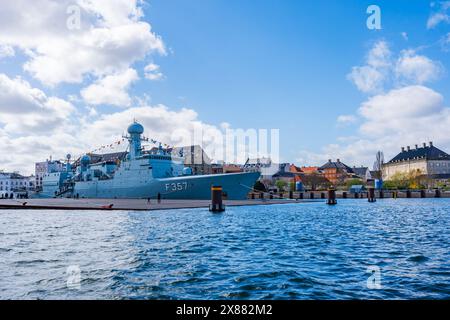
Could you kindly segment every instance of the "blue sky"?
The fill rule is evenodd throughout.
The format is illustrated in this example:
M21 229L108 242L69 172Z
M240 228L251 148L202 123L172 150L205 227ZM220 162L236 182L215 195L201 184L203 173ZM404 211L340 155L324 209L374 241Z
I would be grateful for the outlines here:
M194 106L204 120L211 123L229 122L238 127L281 128L283 157L294 160L300 147L318 151L323 145L334 142L337 136L353 134L356 128L335 126L338 115L354 113L365 98L346 77L352 66L361 63L369 47L376 41L383 39L389 42L394 50L434 45L448 29L448 25L436 30L427 30L426 23L430 13L430 2L426 1L267 1L216 1L153 1L145 10L155 29L174 51L173 55L158 59L167 77L165 81L155 84L150 90L153 98L171 105ZM367 7L374 3L380 6L382 13L382 30L370 30L366 27ZM448 54L435 45L424 50L430 57L448 63ZM436 86L441 92L449 92L449 83L447 74ZM402 31L408 33L408 42L401 36Z
M67 152L79 153L112 140L124 130L124 124L136 117L152 127L146 132L161 140L170 140L170 133L164 133L166 120L174 128L184 122L198 122L214 131L225 121L235 128L280 128L282 160L303 165L318 165L330 158L339 158L351 165L372 165L376 149L382 149L389 159L404 145L433 140L445 150L450 151L450 138L447 132L449 97L450 2L410 1L318 1L156 0L141 2L117 0L112 2L64 1L60 8L46 0L39 0L31 8L21 0L3 9L5 16L21 15L25 7L30 10L38 43L24 34L28 31L26 23L16 22L3 26L0 36L0 71L5 87L29 91L33 99L18 94L0 98L0 111L6 114L0 122L0 137L5 141L3 153L19 142L27 146L44 141L42 149L35 152L38 157L50 154L59 158ZM48 112L57 112L55 124L16 108L22 122L11 116L11 101L28 101L36 99L33 89L46 96L33 104ZM59 35L67 17L66 8L72 4L81 7L81 31ZM369 30L366 25L368 5L377 4L381 10L381 30ZM13 168L28 166L31 158L26 155L0 158L0 167ZM104 31L112 40L99 50L103 37L97 38L92 29ZM383 52L376 65L368 59L377 47ZM360 89L358 79L370 82L371 88ZM382 113L390 115L386 119L375 116ZM427 130L431 123L436 125L434 130ZM374 74L381 78L373 84ZM155 77L145 77L147 71Z

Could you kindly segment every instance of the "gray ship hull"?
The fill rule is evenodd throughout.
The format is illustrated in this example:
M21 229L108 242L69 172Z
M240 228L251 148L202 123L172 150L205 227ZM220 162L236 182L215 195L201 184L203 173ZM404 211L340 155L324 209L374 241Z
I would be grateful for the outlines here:
M72 195L76 197L93 198L149 198L156 199L159 193L163 199L211 199L211 186L214 185L222 186L223 191L226 198L235 200L246 199L247 195L260 175L260 172L250 172L248 173L238 173L207 175L184 176L146 180L142 179L141 183L137 180L127 184L118 183L117 179L107 180L98 180L77 182Z

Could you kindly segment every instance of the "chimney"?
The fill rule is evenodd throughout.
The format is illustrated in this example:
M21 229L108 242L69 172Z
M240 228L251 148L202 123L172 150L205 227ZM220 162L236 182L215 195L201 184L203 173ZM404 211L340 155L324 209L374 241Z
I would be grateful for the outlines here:
M423 143L423 148L426 148L426 143Z
M331 161L333 160L329 159L328 162L331 163Z
M418 149L418 145L416 143L415 145L415 149L417 150Z
M431 140L429 143L430 147L433 147L433 142Z
M410 151L410 146L407 146L407 151Z
M401 147L401 151L404 152L405 152L405 147Z
M340 163L340 159L337 159L337 163Z

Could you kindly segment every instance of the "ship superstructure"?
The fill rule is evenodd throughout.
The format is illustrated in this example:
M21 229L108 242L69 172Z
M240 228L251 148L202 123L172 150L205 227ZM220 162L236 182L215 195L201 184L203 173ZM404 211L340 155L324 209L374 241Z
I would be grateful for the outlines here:
M159 197L167 199L209 199L211 195L211 185L221 185L225 196L229 199L245 199L247 195L260 175L258 172L247 172L227 174L193 175L190 167L183 167L183 156L173 155L164 150L160 145L156 152L143 151L142 145L144 128L141 124L134 122L128 128L128 134L125 138L129 141L128 150L121 159L92 163L89 155L82 156L77 167L74 171L68 163L65 171L46 175L43 179L43 189L39 196L50 197L118 198L154 198Z

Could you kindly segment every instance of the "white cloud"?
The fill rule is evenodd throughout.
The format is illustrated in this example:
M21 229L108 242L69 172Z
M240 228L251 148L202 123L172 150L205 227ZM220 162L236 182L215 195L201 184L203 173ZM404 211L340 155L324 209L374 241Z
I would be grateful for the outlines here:
M106 76L98 80L86 88L81 90L81 95L86 102L87 103L93 105L107 104L122 107L129 107L131 104L131 99L127 92L127 90L131 84L139 78L136 71L131 68L129 68L121 72Z
M0 59L6 57L11 57L15 55L15 51L12 46L6 45L0 45Z
M362 103L358 111L364 121L359 128L359 136L350 138L346 141L341 139L341 143L326 145L321 151L316 153L305 150L300 153L299 159L307 163L320 164L330 158L339 158L349 165L358 165L362 164L371 165L375 159L376 150L383 150L388 160L397 154L402 146L420 144L431 140L437 146L448 152L450 151L450 138L448 134L450 126L450 108L446 107L442 95L431 89L423 86L409 86L398 89L394 89L386 93L375 96Z
M35 162L45 160L51 155L56 159L62 159L67 153L71 153L75 158L102 145L108 145L119 139L131 122L135 119L145 126L145 136L173 145L181 145L193 143L203 144L211 157L220 156L222 145L216 137L222 137L223 129L203 122L198 119L198 115L194 110L184 108L178 111L173 110L163 105L145 105L134 107L108 114L99 114L91 109L87 115L81 116L70 102L54 97L49 97L41 90L33 87L25 80L18 78L12 79L0 73L0 163L1 169L12 170L19 170L27 175L33 172ZM118 149L105 149L104 152L112 152ZM196 136L194 132L202 134Z
M48 97L43 91L31 87L29 83L19 78L12 79L3 74L0 74L0 125L3 125L3 133L26 134L42 132L49 132L58 127L66 123L69 115L76 110L72 104L57 97Z
M160 72L160 66L153 63L151 63L147 65L146 65L144 69L145 74L145 78L149 79L150 80L160 80L164 77L163 76L162 72Z
M411 85L422 84L436 80L443 74L444 68L440 62L434 61L423 55L417 54L415 50L405 50L401 51L398 57L394 57L386 42L379 40L369 51L366 58L366 65L353 67L347 78L354 83L357 88L362 92L369 94L379 94L384 92L387 87L392 86Z
M77 83L82 82L85 75L104 76L128 68L134 62L141 59L154 52L165 54L166 50L163 41L152 31L149 23L140 20L142 13L137 1L129 0L100 1L80 0L76 1L68 0L57 1L43 0L28 1L22 0L15 1L5 1L0 12L0 45L8 46L22 50L28 58L24 65L24 69L44 84L52 86L62 82ZM70 5L79 5L81 16L81 28L72 30L67 28L66 22L70 17L66 10Z
M409 40L409 37L407 32L401 32L401 35L404 40L407 41Z
M353 67L351 73L346 77L352 81L359 90L366 93L378 92L382 90L382 87L385 80L386 76L385 74L372 67L368 66L364 66L360 67Z
M405 81L408 83L421 84L438 79L441 74L442 74L443 68L440 63L432 61L432 60L425 56L416 54L413 50L405 50L402 51L398 60L397 61L395 68L396 77L401 81Z
M48 96L42 91L33 87L25 80L18 78L12 79L1 73L0 76L0 169L13 170L19 170L23 173L31 173L35 162L47 158L52 154L58 154L61 158L64 154L60 152L69 145L76 148L80 145L75 136L77 131L72 122L72 114L76 114L76 110L71 103L56 97Z
M339 117L338 115L337 122L340 124L348 124L355 123L357 121L357 117L353 115L340 115Z
M391 52L386 42L384 41L377 41L366 56L366 65L353 67L351 72L347 76L348 79L354 83L359 90L365 93L376 93L382 91L384 83L386 82L389 75L389 69L391 65Z
M357 112L366 120L361 126L360 131L365 135L376 138L381 135L392 134L405 133L413 131L419 131L422 126L421 121L427 123L426 119L435 114L440 114L443 109L443 98L440 94L429 88L422 86L410 86L397 89L395 89L385 94L372 97L363 103Z
M443 1L438 3L438 5L435 4L431 7L438 7L437 11L432 13L429 17L427 21L427 27L428 29L432 29L434 28L441 23L450 23L450 16L448 13L448 9L450 9L450 1Z
M392 64L391 63L390 59L392 54L386 41L378 41L369 52L367 58L367 64L372 67L377 68L381 68L388 67Z

